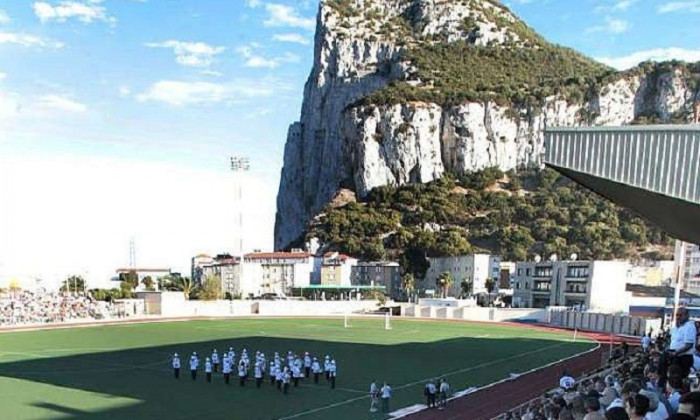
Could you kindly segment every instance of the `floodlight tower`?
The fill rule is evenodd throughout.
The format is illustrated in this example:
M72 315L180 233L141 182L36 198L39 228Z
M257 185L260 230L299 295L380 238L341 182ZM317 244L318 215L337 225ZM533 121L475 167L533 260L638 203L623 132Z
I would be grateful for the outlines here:
M230 157L230 169L235 173L234 182L234 193L237 198L237 203L236 207L237 211L238 225L237 235L238 243L237 255L243 257L243 206L243 180L242 173L250 170L250 163L248 157L236 156ZM237 187L237 195L235 190Z

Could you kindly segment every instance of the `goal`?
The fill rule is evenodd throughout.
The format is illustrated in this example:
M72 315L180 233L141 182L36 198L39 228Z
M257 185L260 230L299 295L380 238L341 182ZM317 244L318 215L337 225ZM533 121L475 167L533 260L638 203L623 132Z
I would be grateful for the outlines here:
M380 325L386 330L392 330L391 321L391 313L387 312L385 313L363 314L357 314L345 313L344 318L344 328L351 328L361 322L368 325ZM364 322L369 321L371 322Z

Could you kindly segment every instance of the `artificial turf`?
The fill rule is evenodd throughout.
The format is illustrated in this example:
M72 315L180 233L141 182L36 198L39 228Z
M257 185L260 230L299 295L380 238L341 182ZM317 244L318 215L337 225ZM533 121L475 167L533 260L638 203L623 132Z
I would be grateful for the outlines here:
M393 318L390 330L383 330L384 320L351 319L349 328L344 328L343 319L257 319L211 320L106 326L5 333L0 334L0 418L17 420L42 419L190 419L196 418L238 420L301 419L370 420L387 418L382 413L369 413L368 386L375 379L380 387L385 380L394 388L391 410L423 402L422 390L427 378L444 376L455 390L492 383L512 373L525 371L592 348L594 343L579 339L573 343L570 334L510 325L434 322ZM256 350L264 351L269 359L276 350L281 354L307 351L321 358L327 354L336 359L338 369L337 388L332 391L323 378L318 386L306 378L299 388L290 388L290 395L283 395L267 382L258 390L251 382L241 389L234 377L228 387L219 373L211 383L206 383L201 368L197 381L189 379L187 360L193 350L203 358L215 348L221 353L233 346L238 356L244 346L253 356ZM174 380L169 359L174 351L182 357L183 369L179 380Z

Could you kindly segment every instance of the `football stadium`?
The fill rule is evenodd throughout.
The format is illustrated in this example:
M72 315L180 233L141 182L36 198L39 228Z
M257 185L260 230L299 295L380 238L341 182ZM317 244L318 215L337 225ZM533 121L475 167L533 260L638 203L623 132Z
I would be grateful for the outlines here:
M455 392L481 387L593 349L598 343L583 337L574 338L571 331L549 331L520 325L392 319L389 330L384 318L259 318L140 323L14 332L5 332L0 337L0 387L3 391L3 419L136 419L143 418L186 419L204 417L211 419L389 419L389 413L370 412L369 386L374 380L381 388L386 382L392 388L390 407L392 413L424 402L423 390L428 380L446 380ZM216 349L222 354L231 348L239 355L243 350L266 353L269 361L275 352L285 357L290 351L296 354L308 353L320 359L328 355L337 362L336 386L333 390L323 376L316 385L311 378L303 378L295 388L292 384L286 395L269 382L267 373L260 389L251 378L242 387L236 378L226 385L222 373L213 373L211 382L207 382L201 364L195 381L190 376L188 360L195 351L203 361ZM176 352L182 359L182 374L175 380L171 359Z

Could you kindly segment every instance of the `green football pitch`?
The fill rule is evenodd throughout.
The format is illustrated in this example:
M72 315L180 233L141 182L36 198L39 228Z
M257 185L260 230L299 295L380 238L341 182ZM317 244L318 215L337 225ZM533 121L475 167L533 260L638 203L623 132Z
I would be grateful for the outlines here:
M17 420L40 419L229 419L238 420L301 419L373 420L386 418L382 414L369 412L368 388L371 381L388 382L393 388L391 410L423 402L422 389L428 377L445 377L455 390L492 383L514 372L523 372L592 348L594 343L579 339L574 342L570 333L537 330L513 325L430 322L392 318L390 330L385 330L383 319L351 319L349 328L344 328L343 319L284 319L199 320L195 321L120 325L5 333L0 334L0 418ZM193 350L203 357L216 348L220 352L233 346L238 355L244 346L253 354L257 350L264 351L269 358L276 351L283 355L289 350L321 356L328 354L335 358L338 368L337 387L332 391L323 378L317 386L308 378L285 396L267 382L259 389L249 382L243 389L234 379L227 387L219 373L207 384L201 371L196 381L189 379L187 360ZM174 351L182 355L183 371L179 380L174 380L169 359Z

